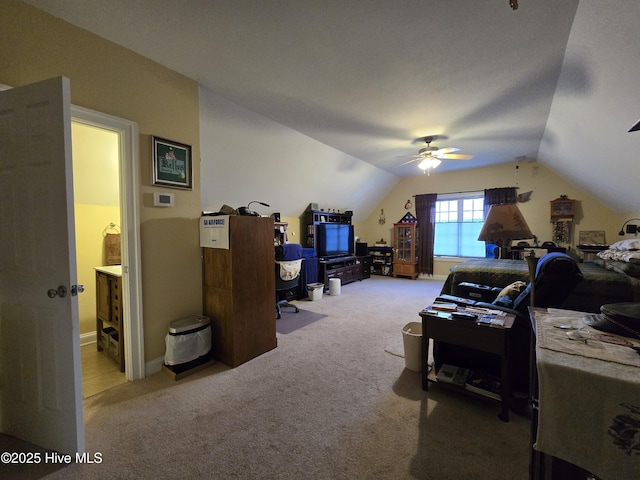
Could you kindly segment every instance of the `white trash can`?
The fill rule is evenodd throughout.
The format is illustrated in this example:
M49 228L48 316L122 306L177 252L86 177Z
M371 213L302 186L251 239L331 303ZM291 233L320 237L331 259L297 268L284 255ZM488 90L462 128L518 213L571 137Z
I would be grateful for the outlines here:
M332 278L330 279L329 280L329 293L330 295L334 295L336 296L341 294L341 280L338 278Z
M165 339L166 348L165 355L165 364L171 366L183 364L197 359L202 356L208 354L212 346L212 335L210 321L209 317L201 316L194 316L170 322L170 327Z
M324 287L324 283L311 283L307 285L309 301L316 301L321 299L323 294Z
M405 367L410 370L417 372L422 372L422 323L418 322L410 322L402 328L405 359Z

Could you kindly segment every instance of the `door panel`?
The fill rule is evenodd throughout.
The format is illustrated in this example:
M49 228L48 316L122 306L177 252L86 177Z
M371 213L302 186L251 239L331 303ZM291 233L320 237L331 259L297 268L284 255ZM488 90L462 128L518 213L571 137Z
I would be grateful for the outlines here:
M84 451L84 434L82 405L77 297L71 295L71 286L76 284L75 243L73 209L73 190L71 162L71 129L69 80L61 77L31 85L0 92L0 177L0 238L3 253L0 257L0 426L2 432L44 447L71 454ZM61 285L68 293L49 297L48 290L57 291Z

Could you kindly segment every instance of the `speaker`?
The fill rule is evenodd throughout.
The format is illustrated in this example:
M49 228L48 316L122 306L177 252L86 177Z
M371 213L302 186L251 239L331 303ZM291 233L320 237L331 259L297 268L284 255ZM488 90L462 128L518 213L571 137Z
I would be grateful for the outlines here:
M318 205L317 203L310 203L307 208L306 211L317 211L319 210Z
M280 214L279 212L275 212L271 214L271 216L274 220L276 222L280 222Z
M367 256L368 254L368 244L363 242L356 242L356 246L355 250L356 256Z

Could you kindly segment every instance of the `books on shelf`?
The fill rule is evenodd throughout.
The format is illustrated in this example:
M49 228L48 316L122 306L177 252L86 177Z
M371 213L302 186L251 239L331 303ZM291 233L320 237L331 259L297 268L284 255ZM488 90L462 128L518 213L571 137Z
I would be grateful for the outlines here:
M461 386L464 386L470 374L470 370L469 369L447 364L443 364L440 368L435 378L440 382L446 383L450 383Z
M496 376L477 371L472 371L468 377L465 384L465 389L497 400L501 399L501 380Z

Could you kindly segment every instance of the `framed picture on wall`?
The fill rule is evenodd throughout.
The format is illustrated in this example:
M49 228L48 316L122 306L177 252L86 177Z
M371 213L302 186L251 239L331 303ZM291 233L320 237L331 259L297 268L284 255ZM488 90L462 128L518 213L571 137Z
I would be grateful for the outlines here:
M152 184L156 185L186 189L192 189L192 159L191 146L173 141L152 136L152 153L153 157L152 162Z

